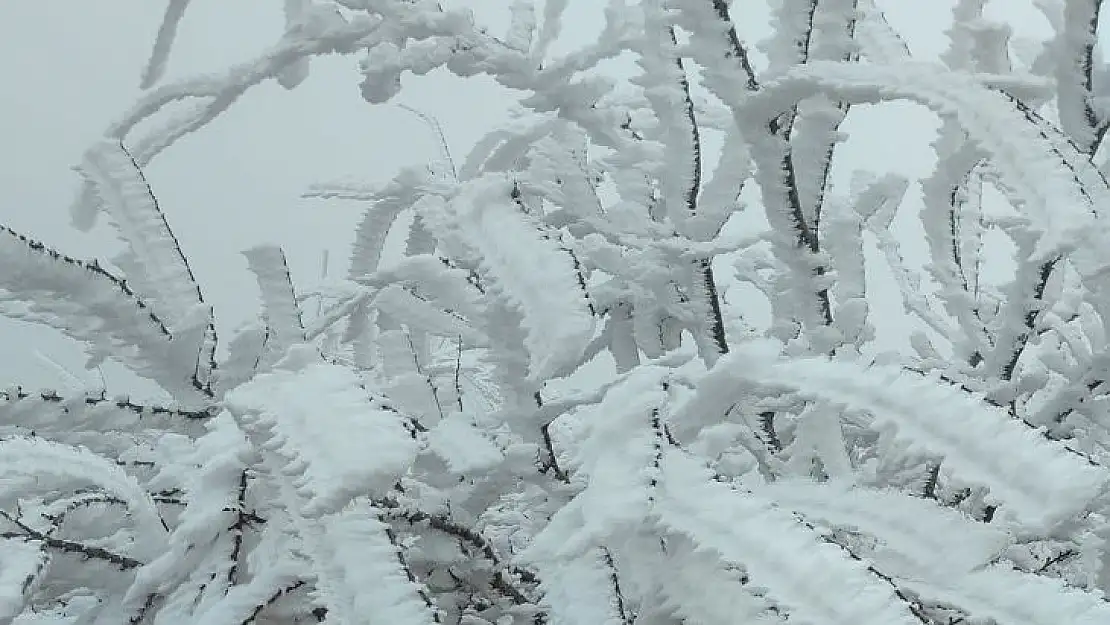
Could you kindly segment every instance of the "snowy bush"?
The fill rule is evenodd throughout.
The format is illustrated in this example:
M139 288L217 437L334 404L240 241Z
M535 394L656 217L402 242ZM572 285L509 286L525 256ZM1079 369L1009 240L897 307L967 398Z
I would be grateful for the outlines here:
M871 0L778 0L766 41L745 42L734 26L746 4L715 0L611 0L597 41L572 53L553 55L568 2L515 0L510 31L497 37L431 0L286 0L287 29L266 54L220 75L160 84L187 0L171 0L142 80L147 94L86 153L73 222L87 229L105 212L129 246L110 268L72 258L9 230L0 231L0 276L5 314L55 328L164 388L173 405L10 389L0 405L0 622L116 624L370 623L642 624L804 623L818 625L956 624L1057 625L1110 623L1103 563L1108 533L1110 255L1103 139L1109 118L1095 43L1100 0L1037 1L1056 34L1045 42L1011 41L1011 28L983 15L983 0L960 0L941 63L918 61ZM279 248L263 246L245 252L263 296L260 320L218 349L213 314L142 171L160 152L217 117L250 88L269 79L297 89L323 53L360 58L362 96L372 105L390 101L408 73L485 74L520 96L521 115L481 140L464 159L400 173L385 187L322 183L306 193L365 205L346 279L314 293L298 293ZM912 102L938 117L936 170L922 181L860 170L838 185L833 174L854 164L835 157L854 107ZM899 350L876 339L877 270L892 275L907 343ZM922 259L913 259L896 217L920 230ZM384 253L389 233L405 237L403 255Z

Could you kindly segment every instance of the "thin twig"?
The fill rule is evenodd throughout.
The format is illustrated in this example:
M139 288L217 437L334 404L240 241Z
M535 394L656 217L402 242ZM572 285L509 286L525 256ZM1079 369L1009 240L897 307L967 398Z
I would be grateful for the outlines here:
M0 516L20 529L24 533L12 532L0 533L0 537L10 539L20 539L38 541L46 547L69 553L80 555L87 559L97 559L111 563L123 570L127 570L143 566L144 563L135 559L100 548L82 544L77 542L55 538L28 526L4 511L0 511Z

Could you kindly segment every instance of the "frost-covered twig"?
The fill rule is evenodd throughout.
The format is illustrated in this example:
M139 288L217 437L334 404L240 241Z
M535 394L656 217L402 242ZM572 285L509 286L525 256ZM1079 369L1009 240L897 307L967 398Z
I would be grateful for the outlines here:
M77 554L85 558L101 560L110 563L123 570L133 569L142 566L142 562L121 554L114 553L106 549L54 537L34 529L7 512L0 510L0 516L18 528L20 532L8 532L0 533L0 537L7 538L17 538L41 543L44 547L67 553Z

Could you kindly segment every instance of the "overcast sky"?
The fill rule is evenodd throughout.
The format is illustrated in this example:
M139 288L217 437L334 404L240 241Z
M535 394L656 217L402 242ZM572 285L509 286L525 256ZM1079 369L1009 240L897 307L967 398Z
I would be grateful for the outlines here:
M312 284L319 274L321 253L331 251L333 276L342 271L360 205L302 200L298 195L311 183L348 177L383 182L402 167L439 158L438 140L420 120L395 105L368 106L358 94L357 58L314 59L312 78L291 93L270 82L255 88L221 118L159 156L146 173L212 305L225 341L233 328L255 315L257 293L240 251L258 243L279 243L286 251L297 283ZM0 9L0 222L78 257L107 259L120 248L105 226L86 234L70 228L68 209L80 181L72 169L84 151L140 94L138 80L165 7L164 0L2 0ZM220 70L230 63L251 58L275 40L282 30L281 1L194 0L180 31L165 80ZM512 99L485 77L461 80L438 73L425 78L407 76L399 101L439 117L456 158L507 115ZM80 371L81 349L47 331L0 320L0 384L66 387L65 377L46 362L53 359L91 383L97 376ZM909 106L859 115L853 124L888 124L899 133L875 133L852 141L845 149L864 166L888 164L905 175L922 176L932 168L929 142L936 121ZM939 34L948 23L952 0L879 1L920 59L935 58L947 43ZM557 53L600 30L601 0L578 0ZM506 26L508 0L443 1L446 6L470 6L495 34ZM1023 11L1031 17L1017 28L1036 35L1044 26L1025 0L995 0L992 10ZM754 38L766 29L766 12L753 0L737 0L754 8L737 23L745 36ZM109 390L126 391L131 384L108 367Z

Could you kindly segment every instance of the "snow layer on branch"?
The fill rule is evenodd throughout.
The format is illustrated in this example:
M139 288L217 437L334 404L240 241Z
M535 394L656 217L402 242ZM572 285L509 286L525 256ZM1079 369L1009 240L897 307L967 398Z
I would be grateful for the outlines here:
M468 319L481 315L480 292L468 279L469 275L466 271L450 265L440 258L431 254L420 254L403 258L387 269L379 270L374 274L355 280L360 283L379 288L383 288L394 282L406 283L409 287L418 287L421 294L444 309L453 311Z
M595 321L574 255L560 245L556 233L543 230L512 201L513 183L504 176L490 175L466 183L451 203L455 218L454 227L466 246L481 258L481 271L492 279L493 286L520 310L528 333L525 343L529 353L529 379L542 380L563 373L575 366L593 336ZM443 219L425 216L429 222Z
M317 547L316 565L325 568L324 577L331 582L324 585L320 593L330 608L338 613L338 621L350 625L369 625L383 623L394 625L430 625L438 620L419 587L405 572L398 547L391 540L390 527L379 520L377 510L362 496L341 511L322 518L315 525L320 534L311 540Z
M148 61L143 71L140 85L142 89L147 89L155 85L164 75L179 25L189 6L191 0L169 0L167 7Z
M735 126L731 125L726 132L717 164L702 189L699 199L698 212L687 222L687 231L692 238L701 241L710 240L719 233L734 211L739 209L739 198L741 190L752 174L752 164L748 146Z
M151 593L165 593L166 604L158 616L170 622L195 620L198 612L206 609L192 589L208 584L214 590L220 586L212 583L214 576L225 577L231 564L226 555L233 534L227 530L238 523L239 494L245 478L246 460L252 453L243 432L226 412L208 422L209 432L190 445L166 437L158 444L163 456L171 459L159 464L155 474L145 485L151 491L180 489L188 505L182 509L170 534L159 545L161 552L138 570L124 600L125 605L140 606Z
M553 42L559 37L562 27L562 18L568 4L568 0L546 0L543 4L543 19L533 51L532 56L533 61L542 63L545 55Z
M394 318L403 321L409 328L422 330L443 337L460 338L470 345L482 346L486 344L487 340L483 333L472 327L465 318L436 306L434 300L430 301L401 286L395 284L387 286L376 294L371 301L371 305Z
M193 379L200 337L187 333L182 337L174 337L161 318L121 280L103 270L94 263L86 263L63 255L0 225L0 310L10 318L42 324L60 331L90 348L94 362L109 355L132 368L137 375L153 380L178 400L195 404L205 402L194 386ZM191 311L206 317L206 310L196 307ZM201 320L183 325L204 328Z
M776 359L773 349L761 344L743 346L719 362L702 380L697 393L675 421L701 414L722 414L743 388L737 381L786 390L805 398L825 401L850 410L864 410L873 416L872 429L891 432L898 438L929 453L945 457L944 465L959 478L989 487L991 496L1004 504L1003 509L1028 530L1044 534L1086 509L1106 488L1108 477L1104 468L1092 466L1057 443L1050 442L1002 411L953 386L919 376L896 367L827 360L823 358Z
M86 449L67 446L41 439L17 436L0 441L0 456L6 461L0 467L0 498L26 494L30 491L66 490L91 485L101 489L125 502L131 515L139 529L136 534L145 538L144 542L136 546L142 557L148 557L158 549L157 540L166 534L154 501L138 481L117 464Z
M789 621L764 597L758 595L759 589L742 583L743 570L725 563L711 550L699 549L698 545L685 536L671 533L663 539L667 553L662 553L658 546L646 544L623 551L624 559L633 560L635 571L666 572L661 576L654 576L658 586L650 591L661 597L663 605L693 625L716 625L722 623L743 623L747 625L782 625Z
M1091 75L1093 63L1101 63L1094 52L1096 43L1101 0L1070 0L1064 3L1064 27L1058 32L1056 44L1059 50L1055 75L1058 93L1058 108L1061 127L1087 154L1097 146L1100 121L1091 103Z
M751 584L764 588L770 601L786 608L800 623L839 625L921 625L888 582L870 572L863 562L853 559L839 547L821 541L817 534L804 528L792 515L758 496L742 494L715 480L701 462L675 449L664 450L660 465L662 477L659 497L654 508L662 526L685 535L704 549L711 549L727 562L742 566L750 573Z
M415 443L400 424L400 415L390 410L371 406L356 377L348 368L323 363L311 346L295 346L273 371L232 392L227 404L262 454L261 472L275 489L281 511L269 519L285 516L291 525L294 551L309 560L315 583L313 594L329 610L329 618L348 625L369 625L380 621L398 625L428 625L438 621L425 589L412 577L390 527L383 522L368 498L386 491L410 465L415 455Z
M528 141L527 160L528 171L520 173L522 186L547 200L567 214L589 219L602 213L602 201L597 192L597 182L601 177L599 168L589 160L587 134L576 126L563 125L555 127L549 135ZM548 223L553 222L548 214Z
M862 15L855 28L855 37L863 56L873 63L894 63L910 59L910 52L905 41L889 23L881 10L874 6L874 0L860 0L859 9Z
M428 433L429 448L446 462L451 471L459 474L477 473L491 469L504 460L504 454L472 421L470 416L462 412L455 412L440 420Z
M136 284L140 293L146 297L171 327L187 316L192 307L202 304L200 291L181 249L153 193L137 163L119 141L103 140L87 151L79 170L96 191L100 205L87 207L83 210L104 210L109 214L131 251L129 258L134 266L129 276ZM74 214L74 220L80 225L92 226L92 215Z
M127 397L111 397L78 393L64 397L48 390L31 393L16 389L0 392L0 423L13 424L32 429L40 436L64 436L75 433L75 423L79 423L80 431L84 433L95 432L156 432L160 435L175 433L197 438L205 433L205 424L213 414L206 411L186 411L158 405L133 403Z
M1096 241L1110 238L1105 220L1096 220L1094 207L1110 203L1110 190L1095 168L1059 131L1005 94L985 87L974 75L957 73L933 64L907 63L884 65L817 61L790 69L774 80L765 83L759 92L742 97L743 106L736 107L745 135L758 142L769 121L792 108L798 101L820 94L857 103L868 103L904 99L925 105L943 118L954 118L968 134L970 140L988 153L1012 202L1031 219L1034 228L1044 233L1034 257L1043 259L1063 250L1078 250L1085 253L1073 257L1081 274L1088 278L1110 269L1110 252Z
M228 390L234 388L254 375L261 361L266 345L266 328L261 322L255 321L238 328L228 343L228 356L221 362L218 374L216 387L217 395L221 396Z
M882 540L882 567L885 572L913 577L926 573L939 580L966 574L996 557L1011 540L1011 536L1000 527L977 522L959 511L941 506L932 500L910 496L902 492L855 487L843 482L829 482L819 483L807 480L793 479L777 481L759 488L755 492L783 507L800 513L804 518L856 529Z
M268 79L278 77L284 70L305 57L338 52L349 53L360 47L374 45L374 31L379 30L380 20L357 17L349 23L333 7L316 5L315 10L308 11L298 25L257 57L244 63L234 65L221 74L191 77L150 90L117 121L107 129L106 136L124 137L133 132L138 124L163 112L169 105L194 98L196 102L185 115L167 115L167 119L141 139L134 141L136 160L144 167L158 154L181 138L203 127L226 111L249 89ZM86 184L81 193L81 202L88 198L90 189Z
M284 0L284 11L286 32L298 29L311 28L314 18L319 19L315 12L329 10L329 7L315 6L313 0ZM279 84L284 88L288 90L294 89L306 80L310 72L311 57L302 57L285 68L276 77Z
M513 0L510 12L511 20L509 29L504 39L506 45L515 50L525 53L529 51L536 28L535 6L531 0Z
M486 173L503 172L517 167L521 158L536 146L538 142L557 131L564 123L557 118L549 116L524 116L508 120L501 126L482 137L465 157L459 171L460 180L468 180Z
M650 513L649 504L655 479L654 466L661 435L659 408L668 400L662 384L670 370L665 367L643 365L633 371L611 388L600 403L583 408L574 417L584 426L579 434L582 439L566 466L586 479L586 488L553 516L549 524L530 546L527 557L538 561L583 553L593 546L604 544L607 538L640 527Z
M353 280L373 273L378 269L386 239L394 223L403 211L411 207L418 199L427 180L427 174L418 170L409 168L403 170L384 188L379 191L372 191L367 189L317 185L304 196L308 197L354 199L370 201L372 205L366 210L356 229L348 275Z
M13 618L23 613L25 604L24 587L28 581L33 579L46 556L39 545L28 541L4 538L0 540L0 550L3 554L3 564L0 568L0 622L11 623Z
M617 600L613 594L612 574L602 561L602 555L596 548L573 560L553 564L542 569L541 589L544 594L545 601L550 607L550 624L555 625L627 625L618 609Z
M1101 625L1110 622L1110 605L1099 591L1085 591L1067 586L1063 580L1030 574L995 565L975 572L943 585L932 585L916 581L907 581L905 585L924 598L962 607L977 618L1012 625Z
M263 317L269 331L266 344L266 351L276 359L292 346L305 340L305 333L285 255L281 248L271 245L259 245L244 252L250 270L255 274L262 298Z
M304 509L295 511L309 518L340 509L353 497L368 492L385 492L407 470L415 456L417 443L406 429L401 415L386 407L374 405L361 386L361 380L348 368L322 362L312 346L300 345L291 349L288 356L276 364L272 372L257 377L228 394L227 403L231 412L241 419L249 433L284 459L283 472L291 478L298 492L306 501Z
M273 597L285 591L301 579L302 575L291 567L273 567L262 571L248 582L231 586L223 599L198 616L194 616L195 622L210 625L240 625L245 622L249 623L258 612L258 606L267 605Z
M644 7L644 24L643 51L638 61L643 70L642 74L632 79L632 83L642 87L658 125L647 135L663 144L659 147L660 157L651 172L658 180L662 206L666 216L673 220L681 232L688 217L695 212L701 177L701 146L692 103L689 99L689 83L682 59L677 52L673 29L667 21L661 6L647 1Z

